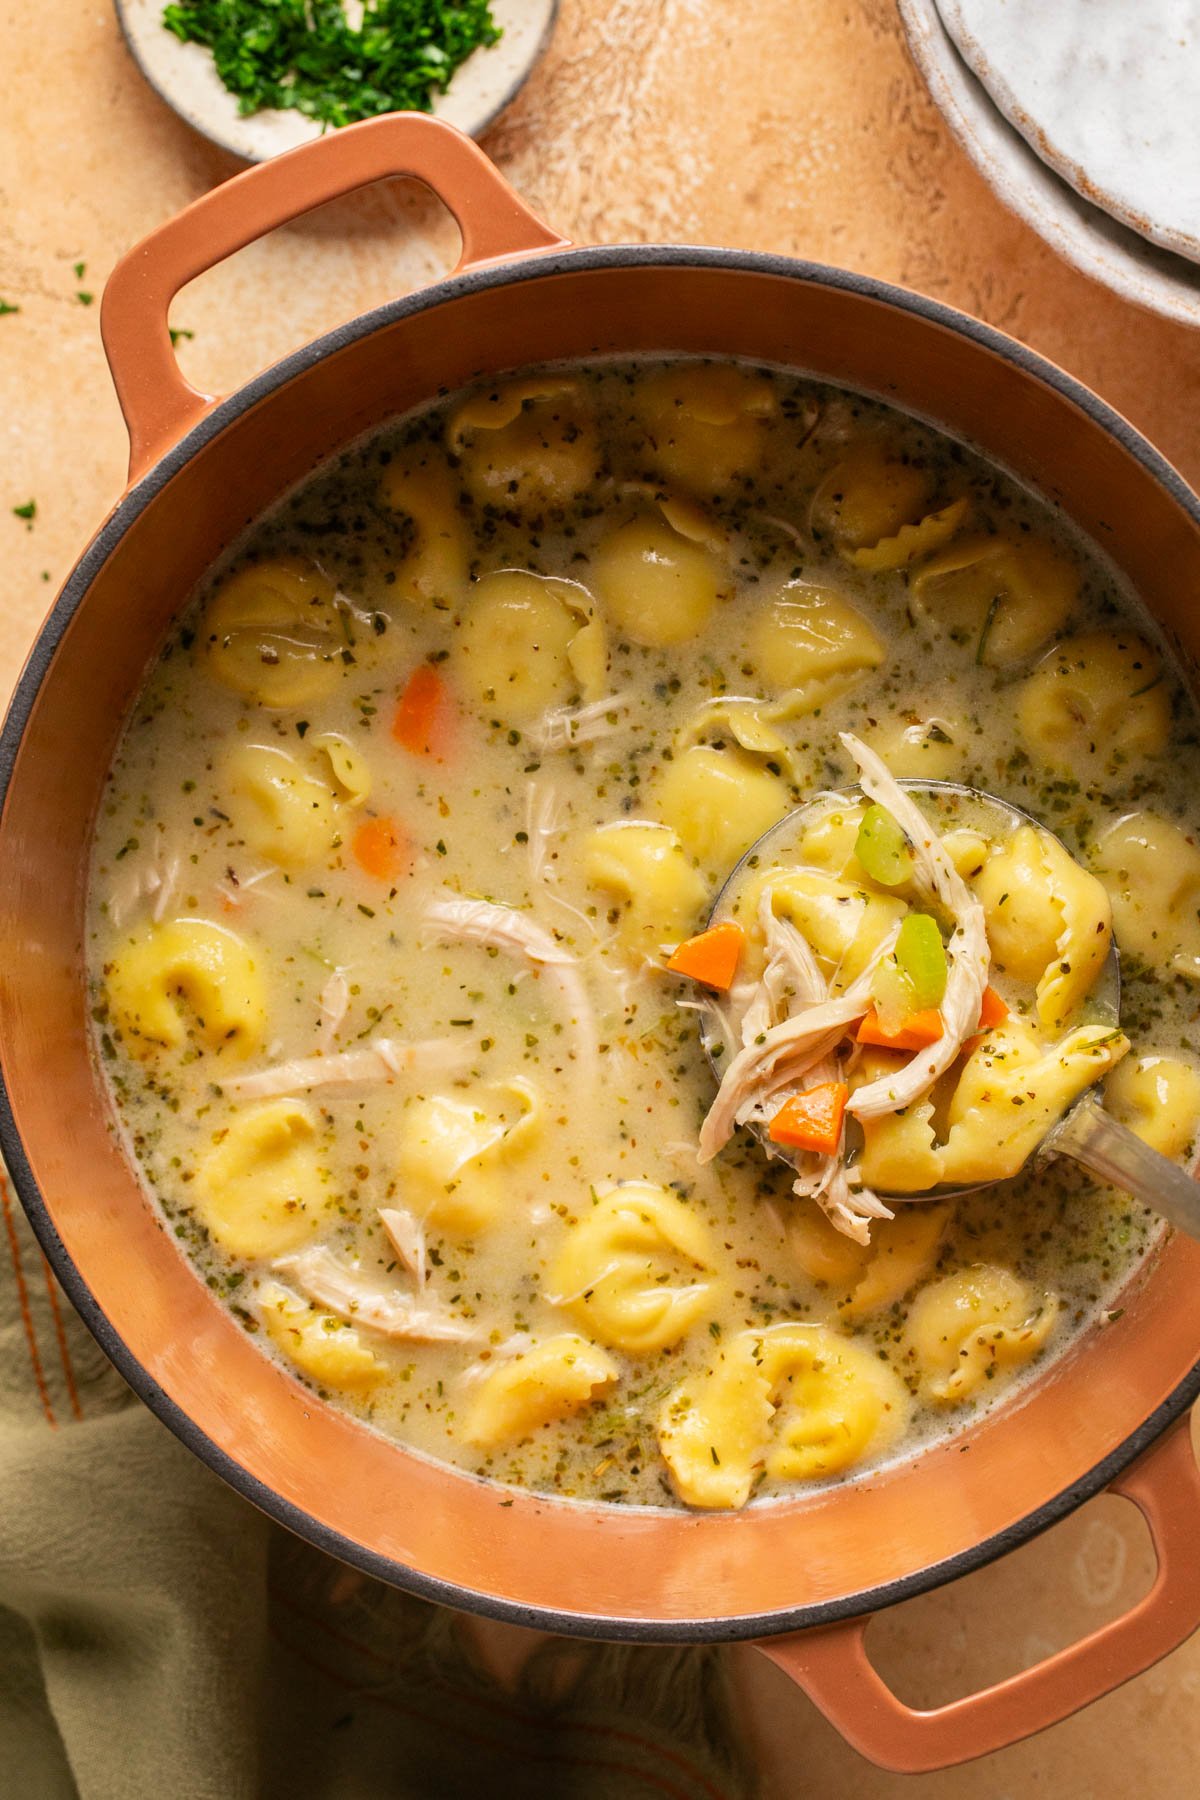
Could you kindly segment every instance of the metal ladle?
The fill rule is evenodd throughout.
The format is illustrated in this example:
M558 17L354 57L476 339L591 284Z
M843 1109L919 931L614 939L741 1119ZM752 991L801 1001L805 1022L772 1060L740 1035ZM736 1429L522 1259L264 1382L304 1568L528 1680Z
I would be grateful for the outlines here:
M1032 1155L1039 1161L1066 1156L1103 1180L1116 1185L1187 1234L1200 1239L1200 1184L1184 1169L1155 1150L1106 1111L1088 1089L1046 1135ZM714 902L708 923L716 924L727 918L749 870L788 866L787 848L815 824L841 808L855 808L866 798L859 787L827 792L789 813L752 844L725 881ZM1014 805L988 792L949 782L905 779L898 784L912 796L931 796L941 813L955 813L954 825L980 829L989 840L996 842L1023 823L1054 836L1044 824ZM1115 1024L1119 1021L1120 999L1119 953L1112 941L1106 963L1088 999L1091 1012ZM701 1016L701 1039L715 1077L720 1080L717 1059L730 1049L716 1004L705 1008ZM922 1192L880 1197L904 1203L950 1199L1011 1178L1007 1176L968 1186L941 1185ZM791 1162L795 1154L771 1142L760 1124L752 1127L769 1155ZM997 831L997 814L1007 829Z

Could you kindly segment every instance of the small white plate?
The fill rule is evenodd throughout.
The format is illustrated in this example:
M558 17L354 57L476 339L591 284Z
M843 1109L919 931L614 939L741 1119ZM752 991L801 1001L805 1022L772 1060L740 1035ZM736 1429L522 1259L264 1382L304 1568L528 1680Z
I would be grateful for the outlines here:
M961 54L1001 110L1039 156L1084 197L1157 245L1193 260L1200 260L1200 0L937 0L940 13Z
M1067 261L1129 300L1169 319L1200 327L1200 267L1147 241L1077 194L1035 152L1003 115L963 60L944 25L935 0L897 0L912 55L945 119L998 198L1043 237Z
M244 117L239 116L237 100L222 84L211 53L201 45L182 42L161 24L165 0L113 0L127 45L148 82L184 121L209 140L244 161L257 162L322 136L323 126L297 112L267 109ZM492 14L503 35L495 45L475 51L457 70L446 92L434 96L433 113L475 137L513 100L549 42L557 13L559 0L492 0Z

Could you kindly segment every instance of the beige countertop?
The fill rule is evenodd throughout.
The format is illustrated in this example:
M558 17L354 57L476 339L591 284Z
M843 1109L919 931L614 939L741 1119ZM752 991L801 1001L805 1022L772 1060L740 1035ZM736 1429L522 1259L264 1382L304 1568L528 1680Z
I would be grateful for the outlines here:
M800 255L874 273L966 308L1048 354L1126 413L1195 483L1200 481L1200 336L1135 310L1069 268L994 200L943 126L907 56L892 0L761 0L752 8L709 0L565 0L552 50L484 144L543 217L578 241L660 240L725 244ZM98 339L98 296L116 256L147 231L236 167L181 126L138 78L105 0L8 1L0 9L8 72L0 126L0 298L21 309L0 319L0 529L5 577L0 592L0 691L7 691L50 599L123 484L126 445ZM1059 1800L1191 1795L1200 1745L1200 1636L1118 1694L1036 1740L958 1771L914 1781L879 1773L853 1755L787 1680L746 1648L734 1653L772 1800L912 1794L957 1800L1051 1793ZM190 287L176 303L172 323L195 333L179 350L191 379L220 392L320 331L447 268L454 255L450 221L421 193L395 187L355 198L254 247ZM931 1704L1023 1666L1114 1614L1147 1586L1154 1562L1144 1528L1128 1504L1106 1497L999 1565L891 1611L872 1628L873 1651L906 1699ZM29 526L10 511L33 498L38 510Z

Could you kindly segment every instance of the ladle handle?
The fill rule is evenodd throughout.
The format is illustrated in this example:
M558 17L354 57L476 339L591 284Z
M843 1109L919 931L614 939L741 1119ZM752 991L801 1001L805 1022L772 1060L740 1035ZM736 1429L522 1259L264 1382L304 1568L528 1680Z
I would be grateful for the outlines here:
M338 197L389 177L411 177L422 181L451 211L461 231L461 255L455 271L562 246L567 242L535 216L475 143L447 122L417 113L383 115L339 130L248 169L213 189L138 243L119 261L106 286L101 307L102 338L130 439L130 482L136 481L217 403L191 386L178 368L168 328L168 308L176 293L191 280L255 240Z
M1042 1156L1067 1156L1101 1178L1117 1186L1188 1235L1200 1240L1200 1185L1187 1171L1160 1154L1114 1117L1089 1095L1083 1098L1048 1136L1042 1147Z

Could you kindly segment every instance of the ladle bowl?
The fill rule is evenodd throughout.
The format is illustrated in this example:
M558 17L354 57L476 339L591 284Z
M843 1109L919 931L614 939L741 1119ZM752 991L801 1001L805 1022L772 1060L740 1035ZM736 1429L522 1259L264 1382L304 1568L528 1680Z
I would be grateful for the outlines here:
M1039 1161L1064 1156L1124 1190L1179 1229L1200 1239L1200 1186L1190 1173L1151 1147L1104 1108L1089 1087L1050 1130L1032 1154ZM826 790L784 816L750 846L722 884L709 915L710 926L728 919L751 870L756 878L775 863L784 870L796 862L787 855L814 826L841 810L854 810L869 798L858 785L842 790ZM991 842L1001 841L1022 825L1029 825L1062 843L1042 821L999 795L949 781L906 778L897 784L911 796L931 798L935 812L953 816L953 828L976 829ZM1086 1015L1117 1025L1120 1015L1120 957L1113 937L1104 966L1086 1001ZM710 997L700 1012L702 1045L719 1084L721 1059L734 1048L729 1022L717 999ZM967 1185L944 1183L923 1191L878 1196L885 1201L907 1204L950 1199L1014 1178L1009 1175ZM770 1140L761 1121L748 1126L770 1156L794 1164L797 1153ZM941 832L947 829L944 817L930 820Z

